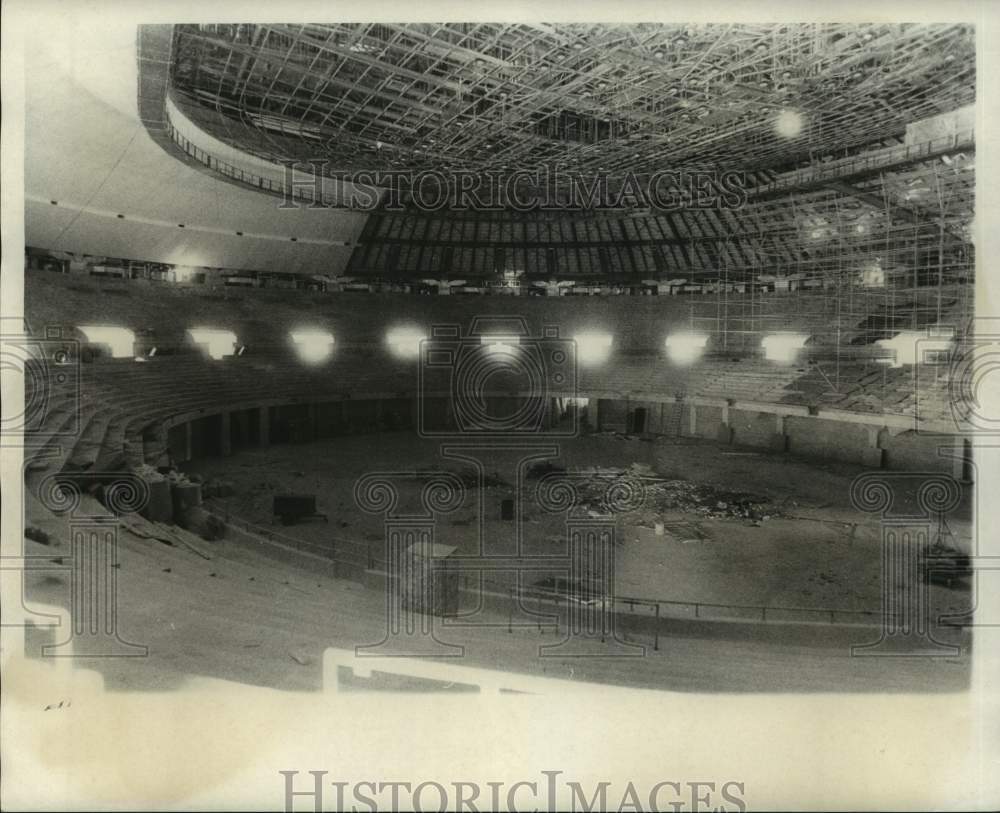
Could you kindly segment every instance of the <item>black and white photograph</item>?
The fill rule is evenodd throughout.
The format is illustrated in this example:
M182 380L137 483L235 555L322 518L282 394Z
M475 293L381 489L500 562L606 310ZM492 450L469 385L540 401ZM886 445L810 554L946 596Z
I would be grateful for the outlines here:
M994 285L997 21L986 3L854 5L821 10L788 4L389 6L38 2L3 8L3 570L3 808L11 810L992 810L1000 802L997 679L1000 668L1000 550L993 513L1000 463L1000 317Z

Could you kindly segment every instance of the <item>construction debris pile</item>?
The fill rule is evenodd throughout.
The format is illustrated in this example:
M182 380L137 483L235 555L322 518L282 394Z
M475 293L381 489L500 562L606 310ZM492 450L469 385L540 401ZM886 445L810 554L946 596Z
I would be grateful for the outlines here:
M727 519L742 520L758 525L780 515L779 508L766 497L746 492L736 492L719 489L711 484L661 477L648 464L634 463L627 469L599 467L568 472L584 508L598 508L604 504L605 496L610 492L629 496L616 502L628 507L623 516L631 523L646 527L653 527L660 522L660 513L679 512L694 514L703 519ZM553 466L550 470L558 476L559 468ZM642 496L631 497L639 490Z
M757 525L779 515L778 509L766 498L743 492L722 491L710 485L693 483L683 480L662 480L647 485L647 497L646 506L656 511L680 511L697 514L704 518L743 519Z

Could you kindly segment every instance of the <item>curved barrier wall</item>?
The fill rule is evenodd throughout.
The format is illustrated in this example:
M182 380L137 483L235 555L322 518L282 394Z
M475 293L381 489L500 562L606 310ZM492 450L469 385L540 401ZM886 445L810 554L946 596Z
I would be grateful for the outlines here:
M337 274L345 267L367 215L343 210L280 209L281 198L235 185L179 151L167 152L144 123L165 106L163 98L151 99L138 80L135 26L108 19L101 27L96 45L80 32L53 20L54 29L34 32L25 45L26 118L25 129L25 243L53 250L190 266L226 267L266 271L293 269L304 274ZM161 51L150 55L150 61L167 64Z
M315 367L302 366L292 355L246 356L210 361L195 353L156 357L144 363L106 359L75 365L46 364L26 375L26 429L31 448L29 468L46 472L65 470L111 470L144 462L162 464L168 451L175 462L206 455L226 455L239 448L284 441L301 442L342 434L397 429L449 432L459 418L447 377L422 388L416 360L403 361L371 349ZM654 436L692 437L798 455L817 460L838 460L865 466L944 470L966 477L960 461L940 454L963 456L963 438L914 432L912 417L860 413L730 397L643 391L642 367L636 369L635 388L610 388L604 374L580 375L575 387L554 386L528 392L517 380L485 384L483 391L489 415L498 418L516 413L528 398L536 406L543 426L565 425L575 410L584 431L606 431ZM704 380L725 381L717 375Z

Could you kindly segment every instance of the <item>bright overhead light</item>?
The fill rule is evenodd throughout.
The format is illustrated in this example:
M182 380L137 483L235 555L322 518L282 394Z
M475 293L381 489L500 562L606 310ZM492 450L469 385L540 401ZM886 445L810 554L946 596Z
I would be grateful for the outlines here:
M213 359L220 359L234 354L237 343L237 336L231 331L208 328L192 328L187 331L192 341L202 347L205 352Z
M519 336L493 336L483 335L480 337L481 345L485 347L488 353L493 354L513 354L519 344Z
M777 134L785 138L795 138L799 136L803 127L803 118L801 114L792 110L782 110L777 117L775 121L775 129Z
M400 357L411 358L419 355L421 342L427 337L420 329L403 327L390 330L386 339L387 343L394 354Z
M761 343L767 359L781 363L792 363L809 338L806 334L782 333L777 333L765 336Z
M577 359L581 364L596 364L605 361L610 354L613 338L610 334L595 332L586 332L574 336Z
M134 354L134 333L126 328L109 326L79 326L78 330L83 333L89 343L103 345L108 347L113 358L132 358Z
M933 327L925 331L902 331L890 339L884 339L874 342L878 347L888 352L888 359L876 359L882 363L887 363L892 367L899 367L906 365L936 363L942 355L950 354L954 343L954 329L949 327Z
M676 364L689 364L701 357L707 344L708 337L703 334L687 332L683 332L670 335L665 341L669 358Z
M179 265L174 267L173 272L174 281L180 283L190 281L194 276L196 272L195 268L189 265Z
M331 356L335 342L333 335L325 331L314 329L303 329L291 332L291 338L295 346L300 359L304 362L310 364L317 364L327 360Z

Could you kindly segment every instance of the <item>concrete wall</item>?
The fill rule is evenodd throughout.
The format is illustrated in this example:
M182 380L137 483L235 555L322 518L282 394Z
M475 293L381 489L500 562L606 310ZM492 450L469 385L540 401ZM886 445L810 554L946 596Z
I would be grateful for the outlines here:
M187 440L189 428L187 424L181 424L170 428L167 433L167 445L168 453L171 459L177 462L184 462L191 458Z
M968 452L961 437L893 430L871 423L812 416L783 415L731 406L677 402L603 398L590 400L582 430L629 432L635 428L635 410L646 409L645 434L690 437L781 453L785 451L799 458L818 461L833 460L873 469L882 468L901 471L942 472L971 482L973 471L960 457ZM262 408L234 409L170 427L166 433L150 426L143 435L147 463L159 464L166 448L174 461L228 454L241 448L284 442L306 442L347 433L393 430L413 431L416 427L417 403L412 399L396 397L382 400L374 398L287 404ZM439 397L423 400L423 431L455 433L456 428L447 399ZM514 409L513 399L502 399L503 415Z
M693 407L695 415L695 424L693 433L691 430L689 420L684 421L682 435L699 438L716 440L723 423L723 409L718 406L708 406L698 405Z
M669 416L672 405L654 401L635 400L629 399L628 404L628 413L627 424L630 431L636 431L639 425L636 421L640 420L638 413L639 409L643 411L641 420L643 433L654 434L664 434L664 422L663 417L665 413Z
M388 430L406 429L411 430L415 428L414 422L415 416L415 404L413 400L402 398L386 399L381 403L381 417L383 427Z
M599 399L597 403L597 426L600 431L610 431L625 432L627 428L627 422L628 418L626 401L614 399Z
M811 417L802 417L790 416L785 419L785 432L788 438L788 451L797 456L831 460L864 465L868 462L865 458L865 450L871 448L869 428L865 425Z
M732 408L729 412L729 421L733 431L733 444L742 446L771 448L782 422L782 418L771 413L744 410Z
M352 399L343 401L343 417L347 433L366 432L373 431L379 427L379 412L377 400L371 399Z
M961 453L961 438L956 445L956 439L952 437L933 436L908 431L896 435L890 438L885 451L884 460L885 467L891 470L941 472L951 474L956 473L954 459L950 456L942 456L939 451L952 455Z
M216 456L222 454L224 445L223 438L223 423L221 415L216 414L199 418L191 422L191 458L196 459L201 457Z
M334 402L326 402L318 404L315 411L315 417L316 425L315 430L318 438L330 438L344 433L343 402L336 401Z

